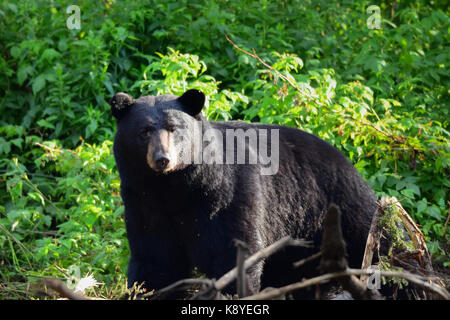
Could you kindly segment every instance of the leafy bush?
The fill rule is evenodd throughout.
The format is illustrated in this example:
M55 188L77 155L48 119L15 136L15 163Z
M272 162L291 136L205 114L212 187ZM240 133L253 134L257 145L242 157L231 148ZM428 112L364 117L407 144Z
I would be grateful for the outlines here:
M111 151L115 123L109 113L108 99L117 91L127 91L135 97L146 94L181 93L188 88L198 88L208 95L205 115L211 120L236 119L293 126L318 135L344 152L378 194L396 196L421 227L436 262L449 266L449 241L445 230L448 208L450 150L449 143L449 15L445 2L407 1L381 2L381 29L367 29L369 1L288 1L146 1L78 1L81 11L81 30L66 29L66 9L71 3L63 1L6 1L0 3L0 109L0 259L0 297L25 297L31 294L22 283L50 275L67 279L74 265L83 275L91 273L105 285L97 294L111 296L109 289L119 283L124 286L128 255L118 177ZM274 69L269 69L250 56L234 48L225 38L225 34L243 49L256 54Z

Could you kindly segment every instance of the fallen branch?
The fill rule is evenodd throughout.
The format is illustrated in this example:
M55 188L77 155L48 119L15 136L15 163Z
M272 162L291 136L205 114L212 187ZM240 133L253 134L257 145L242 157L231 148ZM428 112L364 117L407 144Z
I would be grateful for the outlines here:
M194 285L200 285L204 286L189 300L207 300L221 298L225 297L219 292L236 279L238 274L237 267L235 267L224 275L217 281L209 279L195 279L189 278L180 280L168 286L157 291L149 296L145 294L140 297L144 298L148 298L152 300L156 300L163 299L173 293L191 288ZM246 270L257 263L261 260L270 256L286 246L309 246L310 242L302 240L295 240L288 236L281 239L269 246L257 252L245 260L241 268L244 275ZM243 280L244 285L245 287L245 280Z
M53 290L57 292L61 296L66 298L70 300L92 300L92 298L86 296L79 292L74 291L68 288L61 280L52 278L47 278L43 280L44 284L44 286Z
M310 247L310 241L292 239L288 236L257 252L245 260L243 255L238 253L237 266L225 274L217 281L209 279L184 279L176 282L150 295L149 299L163 299L172 293L189 289L196 284L201 286L197 294L190 299L205 299L209 300L222 298L229 299L229 297L223 296L220 291L230 284L234 279L239 278L240 297L244 300L261 300L274 299L293 291L315 285L319 285L332 279L337 279L341 284L344 290L347 290L355 299L378 299L382 298L376 290L368 290L365 282L358 280L357 275L364 279L374 274L374 270L349 269L345 257L346 251L340 223L340 209L332 204L325 217L322 247L321 251L311 256L294 263L295 268L322 256L320 267L323 271L328 273L309 279L291 284L278 288L267 288L263 291L245 298L245 276L246 270L266 258L272 255L287 246L297 246ZM437 295L446 300L450 300L450 294L446 289L432 282L436 278L427 276L418 276L409 272L376 271L379 276L401 278ZM57 292L63 297L74 300L97 300L70 289L60 279L44 279L44 285ZM408 252L404 255L412 256L423 254L420 249L413 252ZM378 216L372 219L371 231L374 231L377 224ZM367 264L371 257L364 255L365 261L363 267ZM239 241L235 243L239 248L245 244ZM379 238L375 232L373 239ZM145 297L151 294L145 294L141 297ZM421 239L415 241L419 243Z
M154 300L160 300L175 292L182 291L186 290L190 288L194 285L199 285L206 286L207 289L213 287L214 287L214 281L209 279L194 279L188 278L190 279L183 279L176 282L168 286L157 291L149 296L149 299ZM150 294L144 294L141 298L145 298ZM215 294L212 298L210 299L215 299Z
M307 247L311 244L309 241L292 239L288 235L267 247L259 251L251 256L245 260L244 269L246 270L260 261L272 255L281 249L285 248L287 246L300 246ZM215 286L218 291L222 290L232 282L236 278L237 274L237 268L234 268L228 272L215 282Z
M274 299L293 291L315 285L321 284L332 279L343 277L363 275L371 275L375 272L371 270L347 269L344 271L330 273L285 286L268 290L244 298L241 300L265 300ZM395 277L402 278L419 286L427 290L437 294L446 300L450 300L450 293L441 287L429 282L430 277L419 277L408 272L401 272L379 271L380 276L387 277Z

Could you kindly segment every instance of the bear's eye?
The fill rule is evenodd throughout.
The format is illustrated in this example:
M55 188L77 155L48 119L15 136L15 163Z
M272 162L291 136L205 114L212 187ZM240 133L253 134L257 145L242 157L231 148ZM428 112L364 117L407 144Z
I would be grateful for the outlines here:
M141 132L141 134L140 132L141 137L146 138L150 137L150 136L154 130L154 127L152 126L148 126L144 128Z

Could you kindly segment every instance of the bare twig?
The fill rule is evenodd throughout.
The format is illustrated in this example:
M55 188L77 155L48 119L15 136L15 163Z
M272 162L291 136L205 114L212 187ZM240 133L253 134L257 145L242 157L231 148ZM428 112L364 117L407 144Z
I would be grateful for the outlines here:
M327 109L331 111L330 107L324 104L314 97L307 92L298 87L294 82L277 70L262 60L256 53L253 48L253 54L243 49L238 46L225 34L226 40L235 48L240 51L257 60L264 66L278 75L282 79L290 85L298 92L303 96L307 97L310 100L319 106ZM360 120L344 114L342 114L342 117L350 120L358 122L362 124L370 127L389 138L399 143L403 143L408 146L413 148L407 141L402 138L386 132L378 128L374 125L370 123Z
M293 82L288 78L268 64L263 61L256 53L253 49L253 54L243 49L238 46L229 38L227 34L225 34L227 41L231 43L236 49L250 56L255 59L256 59L267 68L272 71L274 72L281 78L288 83L301 94L305 96L314 102L318 105L322 107L326 107L325 105L310 95L305 91L301 89Z
M270 256L281 249L287 246L300 246L307 247L311 244L309 241L293 239L288 236L282 238L271 245L259 251L246 259L244 266L245 271L246 270L260 261ZM227 286L236 278L237 274L237 268L234 268L228 272L215 282L215 286L219 291Z
M44 235L55 236L57 235L57 231L44 231L28 230L24 230L19 228L15 228L14 231L16 232L28 234L29 233L40 234Z
M293 267L296 268L297 268L320 257L321 257L322 253L320 251L308 257L298 261L294 263L293 262Z
M159 290L152 294L149 298L152 300L158 300L163 299L169 295L176 292L185 290L190 288L195 285L202 285L207 287L214 287L214 280L206 279L194 279L188 278L190 279L183 279L176 282L166 287ZM147 295L143 295L144 298Z
M36 142L33 144L44 149L45 150L52 152L54 152L61 153L65 151L69 152L73 154L77 154L77 153L71 150L65 149L64 150L62 149L53 148L42 144L38 142Z

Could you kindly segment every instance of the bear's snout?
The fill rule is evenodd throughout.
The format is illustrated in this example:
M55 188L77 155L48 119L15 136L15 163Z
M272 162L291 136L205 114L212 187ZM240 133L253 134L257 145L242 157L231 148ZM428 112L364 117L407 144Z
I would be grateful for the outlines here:
M170 160L167 155L159 153L155 156L155 163L158 170L163 171L168 165L170 161Z

